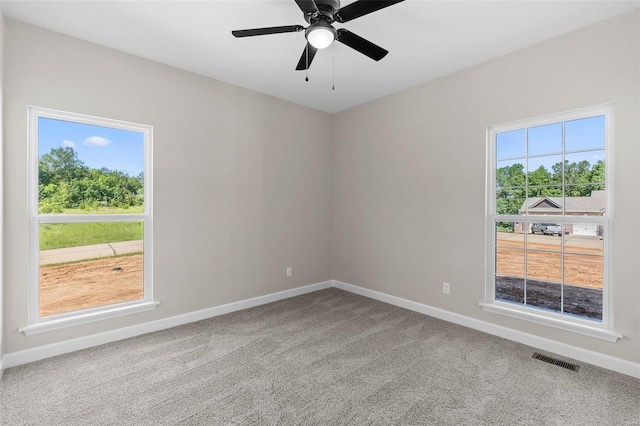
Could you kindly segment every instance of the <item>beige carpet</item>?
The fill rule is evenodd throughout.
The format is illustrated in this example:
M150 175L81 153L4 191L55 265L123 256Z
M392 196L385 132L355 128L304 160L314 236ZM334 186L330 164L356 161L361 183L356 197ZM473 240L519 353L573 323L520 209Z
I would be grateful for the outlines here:
M530 358L535 349L332 288L255 308L6 370L0 385L0 425L288 425L497 425L640 425L640 380L581 363L577 373Z

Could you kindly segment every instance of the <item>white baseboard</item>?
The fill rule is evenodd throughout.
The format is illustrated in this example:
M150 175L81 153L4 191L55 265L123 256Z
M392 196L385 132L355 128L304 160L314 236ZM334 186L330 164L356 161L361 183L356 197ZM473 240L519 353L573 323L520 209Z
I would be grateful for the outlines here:
M332 287L332 280L318 283L227 304L132 326L69 340L5 354L3 358L4 363L3 367L8 368L87 348L170 328L261 305Z
M5 354L0 360L0 379L4 369L91 347L100 345L209 318L332 287L337 288L437 318L520 343L581 361L634 377L640 378L640 364L519 331L405 299L334 280L331 280L289 290L279 292L176 316L88 336Z
M427 315L470 328L520 343L604 368L634 377L640 378L640 364L552 340L476 319L405 299L334 280L333 286L340 289Z
M1 381L4 371L3 359L1 356L0 358L0 379Z

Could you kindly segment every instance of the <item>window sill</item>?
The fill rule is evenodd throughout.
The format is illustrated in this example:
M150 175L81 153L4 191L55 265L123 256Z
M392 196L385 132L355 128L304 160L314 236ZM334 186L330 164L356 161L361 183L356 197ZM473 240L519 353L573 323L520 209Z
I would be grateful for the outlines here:
M518 319L552 327L566 331L572 332L603 340L615 343L619 339L623 338L623 335L607 329L592 325L566 321L561 319L553 318L533 312L526 312L522 310L513 308L499 304L486 302L488 303L480 303L480 305L485 311Z
M92 312L80 313L76 315L41 321L19 329L17 330L28 336L52 331L74 326L86 324L101 320L114 318L156 309L159 304L157 301L143 301L132 304L129 304L111 307Z

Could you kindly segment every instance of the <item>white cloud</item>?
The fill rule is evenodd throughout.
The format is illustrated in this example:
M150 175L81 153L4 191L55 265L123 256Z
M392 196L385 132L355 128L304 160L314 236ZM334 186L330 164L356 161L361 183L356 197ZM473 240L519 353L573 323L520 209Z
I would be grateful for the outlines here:
M94 146L103 147L111 143L111 141L105 138L97 136L93 136L84 140L83 144L89 146Z
M64 148L75 148L76 146L77 145L73 142L68 140L65 140L61 143L61 147Z

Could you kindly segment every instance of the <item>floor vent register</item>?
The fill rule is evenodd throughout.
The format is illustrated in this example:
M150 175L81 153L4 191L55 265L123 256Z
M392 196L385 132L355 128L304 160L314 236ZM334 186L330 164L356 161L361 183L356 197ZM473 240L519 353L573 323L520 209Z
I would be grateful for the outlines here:
M535 352L532 356L532 358L551 364L573 371L579 371L579 365L574 364L564 361L548 356Z

